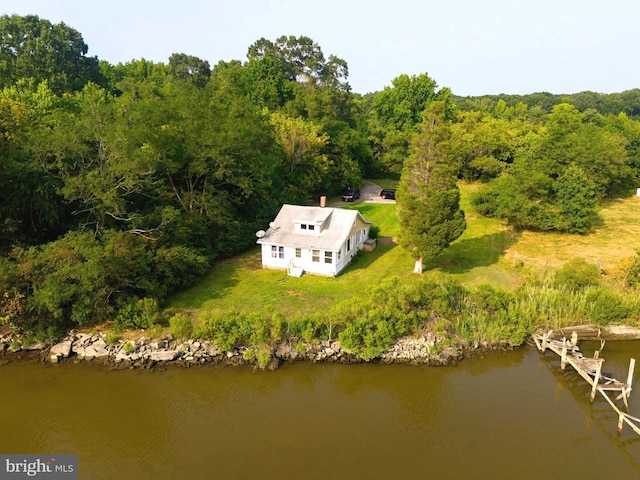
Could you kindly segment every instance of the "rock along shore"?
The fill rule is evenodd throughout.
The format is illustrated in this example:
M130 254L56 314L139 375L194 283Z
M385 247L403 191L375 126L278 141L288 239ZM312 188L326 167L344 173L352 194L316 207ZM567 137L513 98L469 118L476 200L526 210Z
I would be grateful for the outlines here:
M120 340L108 343L106 333L89 334L72 331L52 347L39 342L24 347L19 346L11 334L0 334L0 354L7 362L13 358L38 357L43 362L55 363L72 360L94 361L115 368L152 368L158 364L185 366L212 364L228 366L257 365L250 347L238 347L228 351L223 351L208 340L191 340L181 341L169 335L159 339L140 338L136 340ZM438 348L436 339L430 333L420 338L409 337L401 338L387 351L370 363L428 365L445 365L462 358L462 352L454 347ZM330 341L326 340L313 343L296 344L282 343L273 346L268 364L265 368L274 369L282 362L293 362L297 361L351 364L366 362L361 358L345 351L336 340Z
M237 347L225 352L207 340L191 340L181 341L169 335L158 340L142 337L136 340L109 341L105 332L93 334L71 331L60 341L52 346L39 342L22 346L9 328L0 328L0 364L16 359L27 358L38 358L43 362L57 363L63 361L95 361L114 368L152 368L157 365L191 366L209 364L228 366L258 365L250 347ZM458 347L442 346L443 338L435 338L430 332L420 337L404 337L399 339L386 351L369 363L444 366L480 351L499 349L503 345L476 345L464 350ZM336 340L330 341L326 340L313 343L281 343L272 347L266 368L275 369L282 362L304 361L314 363L366 363L359 356L346 352ZM612 326L601 329L591 326L575 326L560 330L558 334L569 335L568 331L577 331L581 340L597 338L640 340L640 328L624 326Z

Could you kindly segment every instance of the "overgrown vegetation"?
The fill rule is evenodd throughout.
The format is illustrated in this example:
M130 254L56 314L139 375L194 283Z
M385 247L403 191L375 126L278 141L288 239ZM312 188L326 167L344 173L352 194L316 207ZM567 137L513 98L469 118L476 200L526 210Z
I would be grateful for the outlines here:
M637 322L640 262L630 249L620 267L604 263L605 279L593 261L618 258L638 236L613 250L612 245L637 226L637 210L615 210L640 179L640 128L637 90L605 97L585 93L552 99L545 95L460 100L425 74L398 76L386 89L363 97L350 91L346 61L323 52L309 37L282 36L274 41L261 38L248 48L246 61L232 60L211 68L207 60L176 52L164 64L138 60L116 65L89 56L81 34L65 24L54 25L35 16L3 15L0 22L0 138L0 322L27 332L29 341L53 339L70 328L106 323L116 332L130 327L158 333L166 323L175 337L208 337L227 348L249 343L247 355L264 364L274 343L339 338L347 349L373 359L397 337L431 327L464 343L520 343L530 329L586 321L600 325L620 321ZM464 209L468 229L440 256L436 256L463 231L460 212L455 227L432 252L424 279L410 276L411 255L389 240L403 235L395 205L353 205L375 224L380 243L375 253L361 256L338 278L283 278L280 273L261 271L252 252L255 231L265 227L283 203L315 203L320 194L332 196L366 176L385 177L382 186L419 189L428 186L416 173L429 171L429 155L417 170L411 162L432 146L447 171L449 204L456 213ZM507 260L516 244L523 254L565 264L556 274L527 278L528 268ZM435 214L442 211L430 188L402 222L420 232L420 220L428 214L436 230L444 224ZM438 128L423 128L422 121L438 108ZM580 256L574 247L580 242L590 243L590 253ZM458 197L455 176L466 186ZM547 232L542 242L531 232Z
M536 329L553 329L576 324L592 323L602 327L615 322L637 323L640 315L640 298L635 290L614 289L582 271L567 275L568 268L533 277L512 293L485 284L469 290L446 274L430 279L423 276L407 278L392 277L368 288L364 294L338 302L326 313L303 313L289 317L277 313L246 311L235 309L214 310L202 312L191 334L192 338L212 340L219 347L228 351L241 346L251 345L249 355L258 355L261 351L263 361L269 360L274 347L283 340L296 344L337 338L344 349L366 360L375 358L391 346L398 337L430 330L449 337L461 346L492 345L520 345Z

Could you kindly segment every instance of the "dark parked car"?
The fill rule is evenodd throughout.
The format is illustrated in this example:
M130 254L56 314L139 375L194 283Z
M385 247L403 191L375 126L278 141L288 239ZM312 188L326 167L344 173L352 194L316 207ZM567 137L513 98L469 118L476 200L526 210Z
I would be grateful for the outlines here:
M380 196L384 199L390 199L395 200L396 190L394 189L384 189L380 191Z
M342 200L346 202L352 202L360 198L360 190L357 188L353 188L351 187L346 190L342 196Z

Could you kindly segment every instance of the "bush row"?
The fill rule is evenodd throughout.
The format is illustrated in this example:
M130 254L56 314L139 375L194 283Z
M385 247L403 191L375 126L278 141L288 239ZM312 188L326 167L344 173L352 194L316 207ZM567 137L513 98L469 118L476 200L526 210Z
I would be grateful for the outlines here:
M515 292L508 292L485 284L471 290L445 276L435 279L417 277L409 281L394 277L369 288L364 295L338 303L327 314L297 315L291 318L273 312L243 312L237 309L206 311L194 323L185 314L177 314L170 319L171 332L176 336L211 340L225 351L243 345L250 345L254 353L268 359L271 349L279 342L286 341L300 345L318 340L338 339L345 350L367 360L375 358L391 346L398 337L432 330L463 346L472 344L520 346L535 329L558 328L574 324L591 323L603 326L613 322L637 323L640 316L640 299L635 288L602 284L598 267L578 259L556 272L532 277Z

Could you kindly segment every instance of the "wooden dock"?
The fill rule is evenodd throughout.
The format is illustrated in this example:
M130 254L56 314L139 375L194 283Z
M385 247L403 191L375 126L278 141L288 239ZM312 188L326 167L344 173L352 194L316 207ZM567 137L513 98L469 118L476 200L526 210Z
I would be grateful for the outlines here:
M601 348L595 352L594 358L587 358L583 356L577 345L577 333L573 332L570 341L565 337L560 340L552 339L552 332L534 335L533 339L539 351L543 353L548 349L560 356L561 362L561 369L564 370L567 364L571 365L581 377L585 379L592 387L590 399L592 403L598 392L602 395L618 415L618 431L621 432L624 424L627 424L640 436L640 419L632 416L628 412L629 406L628 402L632 388L632 384L635 365L635 359L631 358L626 384L615 379L603 375L601 370L604 359L599 357L600 352L604 346L604 340L601 340ZM623 411L616 403L622 400L627 411Z

